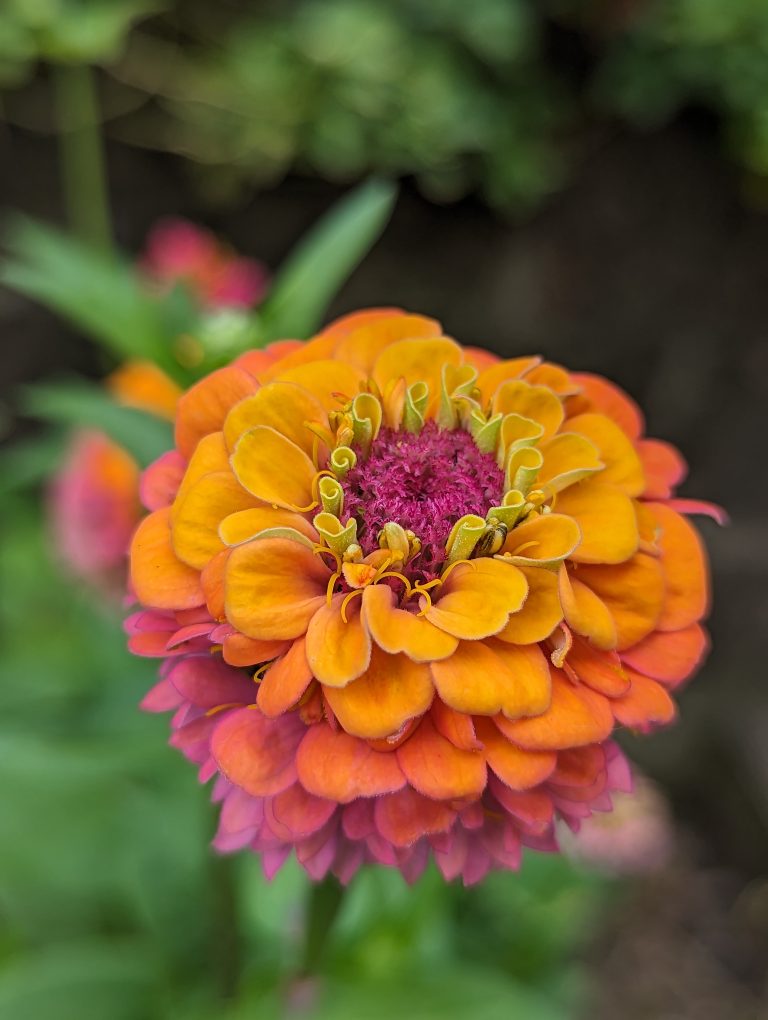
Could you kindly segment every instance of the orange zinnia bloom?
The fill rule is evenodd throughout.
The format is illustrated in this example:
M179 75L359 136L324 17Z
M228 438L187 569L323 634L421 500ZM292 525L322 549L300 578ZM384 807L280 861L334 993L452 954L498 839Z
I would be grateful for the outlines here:
M673 449L642 437L642 419L631 400L607 382L528 357L504 361L449 340L433 320L388 309L345 316L305 345L288 341L248 354L193 386L178 402L175 451L147 470L143 488L151 512L134 535L131 558L133 590L144 607L127 622L133 651L165 658L161 681L144 702L150 710L176 709L173 742L201 766L201 780L218 775L213 796L223 802L217 848L252 847L272 875L291 850L315 879L331 871L345 882L365 860L397 867L412 881L432 855L445 876L475 883L492 867L516 868L522 846L554 850L557 817L577 829L582 818L611 808L611 792L629 787L628 766L610 737L618 724L641 730L671 721L676 711L670 692L693 672L706 651L707 568L700 540L671 497L683 465Z

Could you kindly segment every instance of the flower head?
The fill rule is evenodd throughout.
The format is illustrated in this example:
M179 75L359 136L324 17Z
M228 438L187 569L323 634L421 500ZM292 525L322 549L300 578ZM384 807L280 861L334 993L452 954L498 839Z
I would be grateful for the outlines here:
M706 649L707 570L701 542L671 496L684 468L673 448L642 437L641 415L629 398L603 379L570 373L535 356L504 361L446 338L434 320L390 310L374 310L343 317L307 344L287 341L248 354L193 386L178 402L176 449L147 470L142 486L149 513L132 544L132 584L142 608L127 622L133 651L165 658L160 681L144 702L150 710L175 709L173 743L200 766L201 780L217 776L213 796L222 802L218 849L253 848L271 875L292 850L313 878L331 871L346 881L365 860L398 867L410 881L433 855L444 876L475 883L492 867L517 868L522 846L554 850L557 818L576 829L593 811L610 811L612 792L630 787L628 766L611 738L617 725L644 731L674 719L672 692L698 665Z
M78 577L108 592L121 593L124 585L126 557L132 535L142 515L139 490L141 469L131 455L106 435L96 430L80 430L72 436L63 464L54 477L51 489L50 512L54 544L68 568ZM118 403L148 411L160 417L173 419L179 388L152 363L126 362L107 379L107 386Z
M255 260L236 255L220 244L214 236L205 230L182 219L167 219L157 224L150 233L143 264L146 272L153 280L165 285L185 281L202 304L210 308L252 308L261 301L266 290L268 279L265 267Z

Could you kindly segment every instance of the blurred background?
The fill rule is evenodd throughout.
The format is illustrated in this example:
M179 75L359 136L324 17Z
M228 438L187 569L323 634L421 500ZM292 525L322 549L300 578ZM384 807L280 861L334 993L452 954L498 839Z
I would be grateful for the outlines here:
M6 0L0 9L0 200L6 229L0 307L2 335L0 625L0 1020L199 1020L304 1015L326 1018L441 1017L625 1020L757 1020L768 1015L768 720L764 657L768 609L768 476L763 474L768 376L768 0L219 0ZM619 381L646 409L649 432L678 444L692 468L682 491L726 506L732 526L701 525L711 552L715 594L710 661L681 697L680 721L664 733L621 741L644 775L640 795L600 828L568 843L564 858L528 858L520 875L495 876L474 890L446 886L432 870L410 891L399 876L371 870L354 881L318 979L297 978L306 882L292 865L269 885L252 857L218 858L208 849L214 814L190 767L166 743L166 720L137 711L157 664L126 653L115 580L64 550L53 510L63 498L48 476L71 453L64 426L98 420L97 384L127 356L147 354L141 317L130 317L137 275L153 281L160 336L205 336L202 347L174 346L178 380L201 360L294 323L281 312L298 241L327 216L349 245L337 274L319 283L323 319L364 305L393 304L440 318L448 333L506 356L533 353ZM226 300L174 265L156 225L170 217L198 224L208 261L246 259L247 298ZM116 425L137 461L165 436L159 419L140 435L122 418ZM348 201L374 204L361 235L344 234Z

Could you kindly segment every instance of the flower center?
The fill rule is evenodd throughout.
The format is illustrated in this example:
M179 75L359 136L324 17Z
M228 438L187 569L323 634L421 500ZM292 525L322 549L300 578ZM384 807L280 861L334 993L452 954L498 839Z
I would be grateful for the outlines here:
M470 435L462 429L442 430L430 420L418 434L382 427L367 458L360 458L343 481L345 515L354 516L358 523L357 540L366 555L379 547L378 535L386 523L395 522L414 533L421 542L421 552L412 560L412 570L427 579L436 576L445 558L445 545L455 522L470 512L484 517L489 507L498 504L504 491L504 472L499 468L493 455L481 452Z

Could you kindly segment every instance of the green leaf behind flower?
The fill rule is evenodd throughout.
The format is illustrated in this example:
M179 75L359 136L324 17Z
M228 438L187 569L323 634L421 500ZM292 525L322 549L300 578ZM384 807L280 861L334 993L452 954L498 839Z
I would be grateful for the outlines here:
M59 425L92 428L102 431L130 453L144 467L173 446L172 428L169 423L147 412L117 404L101 388L83 381L73 381L45 383L27 387L22 391L23 407L28 414Z
M397 195L397 187L391 182L371 180L355 190L331 208L297 245L277 274L267 300L260 311L265 340L285 338L303 339L311 335L321 324L328 307L340 287L378 239L391 215Z

